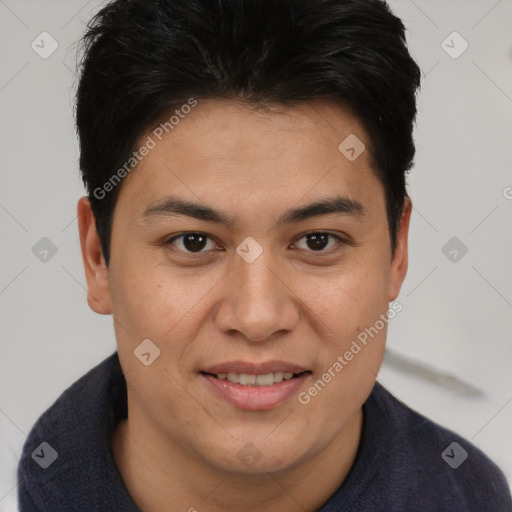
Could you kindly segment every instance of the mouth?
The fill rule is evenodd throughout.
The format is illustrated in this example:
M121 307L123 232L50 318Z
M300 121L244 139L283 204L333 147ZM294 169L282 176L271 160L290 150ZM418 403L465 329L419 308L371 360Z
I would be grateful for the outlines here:
M207 372L199 372L205 375L208 375L219 380L224 380L234 384L238 384L242 386L267 387L281 382L299 377L304 374L311 374L311 371L307 370L305 371L296 373L290 372L273 372L262 374L236 373L219 373L215 374Z
M296 365L278 361L273 361L258 365L246 362L234 362L213 366L199 372L209 391L226 401L235 408L253 411L261 411L275 408L283 403L293 395L299 392L308 378L312 375L312 371Z

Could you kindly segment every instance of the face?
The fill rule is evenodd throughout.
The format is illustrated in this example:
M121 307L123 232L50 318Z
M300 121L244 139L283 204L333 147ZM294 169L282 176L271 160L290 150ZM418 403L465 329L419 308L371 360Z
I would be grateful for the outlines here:
M151 131L140 138L140 147L151 137L157 143L124 180L113 216L110 265L107 272L101 259L85 254L90 306L101 314L113 312L119 357L127 380L130 414L146 432L210 466L237 472L281 471L319 455L342 434L371 391L383 357L389 305L397 296L407 269L407 235L410 206L406 209L396 251L391 257L384 189L370 167L368 150L349 160L337 147L352 133L368 147L368 138L360 123L347 109L325 102L311 102L298 107L255 110L240 103L203 100L160 141ZM81 225L83 247L95 237L93 223ZM260 458L257 464L247 464L247 455ZM134 353L144 352L145 365ZM360 334L372 326L370 337Z

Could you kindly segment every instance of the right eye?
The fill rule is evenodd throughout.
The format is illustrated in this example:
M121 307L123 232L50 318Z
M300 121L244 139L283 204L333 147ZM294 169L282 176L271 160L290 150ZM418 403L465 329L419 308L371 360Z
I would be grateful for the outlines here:
M164 246L170 250L187 254L196 254L204 252L209 252L207 251L203 251L209 240L213 245L213 249L216 245L205 233L199 232L185 232L180 234L176 235L164 242Z

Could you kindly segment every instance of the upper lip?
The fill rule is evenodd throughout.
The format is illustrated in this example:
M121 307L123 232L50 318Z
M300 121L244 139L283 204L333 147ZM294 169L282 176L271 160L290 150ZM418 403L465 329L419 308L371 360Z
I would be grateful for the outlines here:
M266 374L279 372L288 373L301 373L307 371L307 369L299 365L283 361L273 360L260 363L256 363L238 360L238 361L223 362L206 368L202 371L207 373L216 374L224 373L247 374L261 375Z

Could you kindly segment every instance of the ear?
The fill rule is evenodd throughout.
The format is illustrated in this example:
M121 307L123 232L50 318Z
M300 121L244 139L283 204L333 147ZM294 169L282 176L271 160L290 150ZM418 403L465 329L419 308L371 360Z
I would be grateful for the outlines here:
M408 240L409 226L412 209L412 201L407 197L405 201L401 219L400 228L397 240L395 251L392 258L391 267L391 276L390 283L389 302L393 301L397 298L406 275L408 267Z
M110 292L109 275L103 254L100 239L97 232L95 218L92 211L89 199L83 196L78 202L77 211L81 249L88 290L87 300L89 305L92 310L99 314L111 314L112 310Z

